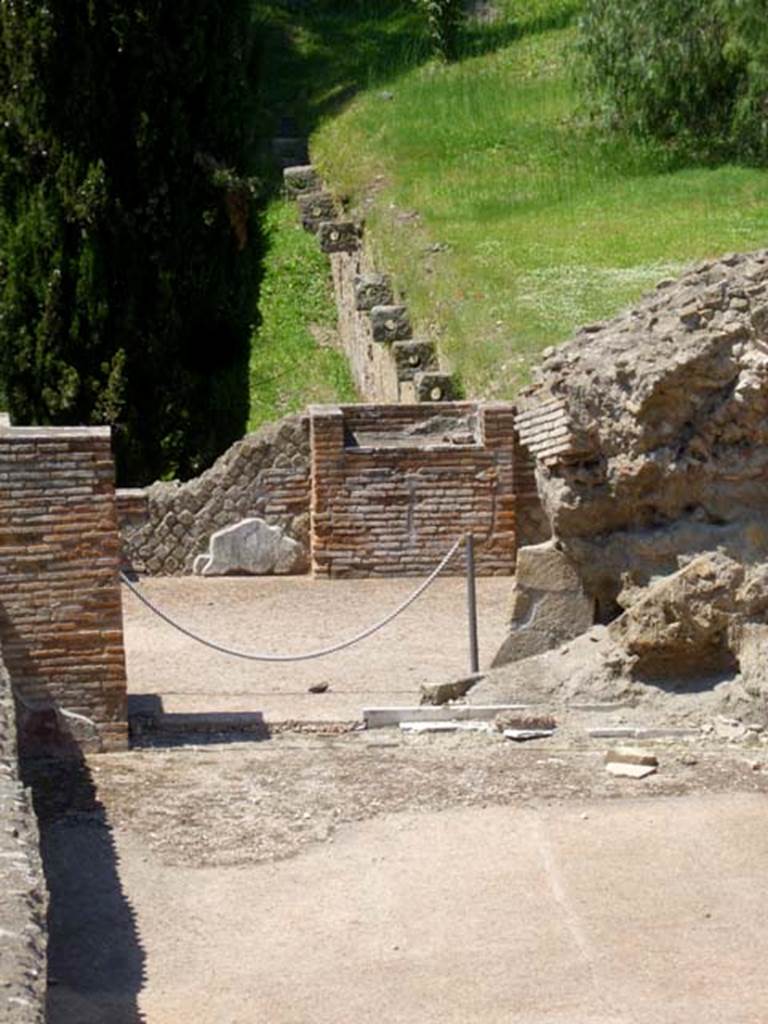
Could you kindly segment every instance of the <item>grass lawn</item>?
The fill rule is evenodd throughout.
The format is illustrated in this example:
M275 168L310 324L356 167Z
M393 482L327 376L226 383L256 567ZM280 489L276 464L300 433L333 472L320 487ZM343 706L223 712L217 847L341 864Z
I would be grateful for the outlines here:
M306 404L355 400L355 392L346 358L333 347L336 312L332 296L327 259L319 250L315 239L299 227L294 204L277 198L269 206L264 216L267 250L259 302L261 323L253 336L250 365L251 408L248 428L252 431L262 424L303 408Z
M366 210L368 243L407 295L420 333L433 335L470 396L510 396L525 382L541 348L567 338L579 324L612 315L661 279L697 259L768 245L768 172L746 167L680 167L661 148L603 135L585 117L571 73L579 58L575 47L578 0L497 0L498 20L471 29L468 44L475 53L448 68L427 62L415 49L402 46L388 78L377 64L369 85L339 111L320 103L314 108L318 125L312 137L312 156L331 185ZM350 22L358 5L351 3L346 18Z

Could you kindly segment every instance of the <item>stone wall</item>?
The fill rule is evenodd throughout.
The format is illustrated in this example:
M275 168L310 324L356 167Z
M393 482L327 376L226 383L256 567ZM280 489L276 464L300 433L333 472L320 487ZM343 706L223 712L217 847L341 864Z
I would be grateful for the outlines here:
M415 405L316 407L311 410L313 473L312 514L313 566L318 575L349 576L426 574L437 564L460 533L472 532L477 538L476 564L480 574L510 574L514 568L516 549L516 513L514 408L508 404L439 403ZM458 560L453 570L464 571Z
M324 187L315 168L310 165L289 167L284 170L285 192L296 200L302 226L317 236L320 248L329 255L338 316L339 336L361 399L370 403L402 403L450 401L456 397L456 384L451 374L441 370L438 352L430 338L413 336L411 319L407 308L395 293L389 276L377 272L363 244L363 226L344 211L336 196Z
M89 749L120 749L127 744L126 687L120 589L117 575L119 552L110 433L108 428L54 428L16 427L0 429L0 636L4 657L22 710L19 721L19 741L24 753L77 746Z
M42 1024L45 1018L46 970L46 892L39 849L39 834L29 795L19 780L14 703L8 674L0 657L0 1024Z
M308 420L304 417L293 415L274 425L269 425L237 442L206 472L187 482L158 482L143 490L122 490L118 492L118 509L124 545L124 562L136 571L153 575L173 575L191 572L195 558L207 550L209 538L216 531L250 517L259 517L285 530L286 534L303 545L305 556L297 571L309 569L309 549L310 458Z
M358 308L356 282L365 274L367 281L373 281L373 274L363 251L349 253L342 252L329 255L337 310L339 338L359 394L363 401L381 403L400 401L400 391L396 365L388 346L374 341L369 313L371 306L363 299L363 308ZM380 293L378 297L384 303L392 303L392 289L386 278L381 274L378 278Z

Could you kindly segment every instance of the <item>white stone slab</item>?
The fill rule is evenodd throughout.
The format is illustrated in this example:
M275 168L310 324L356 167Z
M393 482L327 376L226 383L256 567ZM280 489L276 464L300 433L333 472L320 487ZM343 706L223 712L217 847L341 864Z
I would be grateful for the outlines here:
M605 770L612 775L622 777L641 779L649 775L654 774L657 770L656 766L618 762L610 762L605 765Z
M518 742L551 737L555 731L554 729L506 729L502 732L505 738Z
M248 518L216 532L211 536L207 561L203 562L203 556L198 556L194 562L195 571L204 576L213 576L237 574L257 575L290 573L301 559L302 549L298 542L285 536L281 528L270 524L258 517Z
M480 721L453 721L443 722L400 722L399 727L403 732L416 733L437 733L463 731L468 732L492 732L492 727L488 722Z
M398 725L402 722L440 722L477 720L482 721L492 720L502 711L523 711L535 706L525 704L484 706L480 705L468 705L446 704L444 705L426 705L380 708L366 708L362 710L362 718L367 728L371 729Z

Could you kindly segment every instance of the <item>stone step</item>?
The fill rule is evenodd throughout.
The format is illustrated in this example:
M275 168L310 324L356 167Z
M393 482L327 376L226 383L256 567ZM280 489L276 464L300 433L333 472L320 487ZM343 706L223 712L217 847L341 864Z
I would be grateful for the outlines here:
M317 170L310 164L301 164L287 167L283 169L283 179L285 191L288 196L294 198L305 193L321 189L321 182Z

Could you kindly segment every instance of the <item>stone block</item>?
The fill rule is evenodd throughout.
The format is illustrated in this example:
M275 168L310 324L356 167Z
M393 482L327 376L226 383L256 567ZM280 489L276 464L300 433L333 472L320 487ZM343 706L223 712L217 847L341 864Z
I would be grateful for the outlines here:
M768 624L760 623L746 623L736 631L732 639L737 653L741 677L746 690L752 696L764 695L768 698Z
M608 751L605 758L605 767L608 772L613 775L640 779L656 772L658 767L658 759L652 752L638 747L622 747Z
M361 312L368 312L376 306L393 304L393 291L389 275L372 273L355 276L354 284L355 308Z
M329 191L315 191L299 195L297 201L302 227L306 230L316 234L321 223L334 220L339 211L335 198Z
M360 245L360 228L358 224L352 221L338 221L334 220L321 223L318 228L317 234L322 251L328 254L346 252L354 252L358 250Z
M283 180L286 193L291 197L295 197L307 192L315 191L320 188L320 178L315 168L310 164L287 166L283 171Z
M417 402L431 402L452 401L457 399L455 381L451 375L438 372L429 371L416 374L414 380Z
M412 331L407 307L400 305L382 305L373 307L370 312L371 328L373 340L380 343L388 343L411 338Z
M437 360L434 348L431 342L423 341L406 340L395 342L392 347L392 354L394 359L399 382L413 381L417 373L437 369Z
M431 685L421 685L420 705L442 705L452 701L459 700L467 694L469 690L485 677L483 673L476 673L453 681Z
M512 598L510 632L492 663L497 666L543 653L587 631L594 623L594 602L583 590L576 570L570 558L551 541L518 549L517 568Z
M565 552L559 549L554 541L550 540L540 544L520 548L518 552L516 576L517 583L533 589L551 592L572 591L581 591L581 584L578 570L575 564Z
M306 138L297 136L280 136L273 139L271 145L273 157L279 168L285 169L294 166L308 164L309 158Z
M292 539L287 537L279 527L271 526L262 519L254 517L221 529L211 536L207 562L203 563L202 556L195 560L195 570L204 576L246 574L244 575L287 574L297 571L306 556L302 546Z

